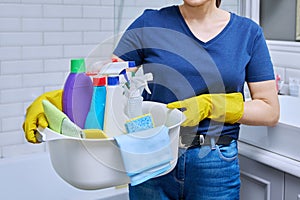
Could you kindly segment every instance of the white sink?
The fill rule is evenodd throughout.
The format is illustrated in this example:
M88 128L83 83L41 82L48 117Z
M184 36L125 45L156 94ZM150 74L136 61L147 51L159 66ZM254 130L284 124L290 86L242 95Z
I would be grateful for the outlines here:
M241 125L241 128L239 140L261 148L281 155L292 159L300 161L300 143L299 145L300 137L300 98L288 96L279 96L280 106L280 118L279 122L275 127L257 126L253 126Z
M295 127L300 128L300 98L296 97L289 96L285 96L279 95L280 107L281 107L280 112L280 118L279 123L282 124L287 124Z

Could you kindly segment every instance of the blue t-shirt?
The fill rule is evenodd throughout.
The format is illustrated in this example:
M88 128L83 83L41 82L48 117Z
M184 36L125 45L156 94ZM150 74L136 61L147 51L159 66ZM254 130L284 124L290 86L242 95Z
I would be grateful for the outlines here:
M143 65L144 73L152 72L154 79L149 85L152 94L148 94L144 93L144 100L168 103L178 100L182 100L194 96L207 93L222 93L243 92L243 88L245 81L250 82L254 82L270 80L274 79L273 67L262 30L256 23L249 19L230 13L230 21L222 31L212 39L207 42L203 42L196 38L188 27L177 6L171 6L157 10L145 10L143 14L134 21L124 33L115 49L114 54L125 60L134 60L137 65ZM198 127L181 128L181 131L186 133L195 132L212 135L219 134L227 134L237 139L239 131L239 124L225 124L208 119L201 121Z

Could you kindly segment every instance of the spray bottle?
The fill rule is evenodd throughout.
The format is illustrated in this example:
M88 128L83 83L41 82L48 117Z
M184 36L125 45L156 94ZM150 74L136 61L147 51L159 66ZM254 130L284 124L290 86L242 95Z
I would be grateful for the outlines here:
M134 67L136 63L132 62L113 62L104 66L100 71L100 75L107 75L106 98L105 108L104 121L104 128L103 126L104 132L109 136L107 137L112 137L120 135L126 133L124 124L128 118L125 112L125 107L127 100L126 96L124 95L124 91L125 85L120 84L120 74L124 75L126 80L126 69L130 67Z
M147 82L153 80L153 76L152 73L148 73L140 76L134 76L130 81L130 86L125 88L125 96L128 98L126 108L126 113L129 118L134 118L142 115L142 102L143 100L142 93L144 89L150 94L151 94L151 92L148 86Z

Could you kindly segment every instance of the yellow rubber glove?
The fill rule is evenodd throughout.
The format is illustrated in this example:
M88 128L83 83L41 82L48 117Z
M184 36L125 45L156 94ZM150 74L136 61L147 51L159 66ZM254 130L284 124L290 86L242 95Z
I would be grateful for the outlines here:
M44 108L43 110L42 100L47 100L49 101L59 109L62 110L62 91L64 90L55 90L53 91L47 92L43 94L33 101L33 103L27 108L26 115L23 125L23 129L25 133L25 136L28 142L34 143L38 143L38 142L35 136L37 129L38 126L45 128L49 125L44 114Z
M241 93L231 93L229 94L205 94L190 98L182 101L178 101L167 104L167 107L171 109L178 108L184 108L183 112L186 116L186 120L180 125L184 126L195 126L199 124L199 122L206 118L209 118L215 121L229 123L233 124L237 122L243 115L244 110L244 106L243 97Z

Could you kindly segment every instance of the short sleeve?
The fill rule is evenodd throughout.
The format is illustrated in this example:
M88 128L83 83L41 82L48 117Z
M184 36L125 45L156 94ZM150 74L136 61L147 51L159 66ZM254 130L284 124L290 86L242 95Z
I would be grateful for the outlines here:
M263 33L261 28L259 27L255 38L253 42L251 53L251 58L247 66L246 71L246 81L249 82L257 82L262 81L273 80L274 78L274 73L273 66L269 52Z

